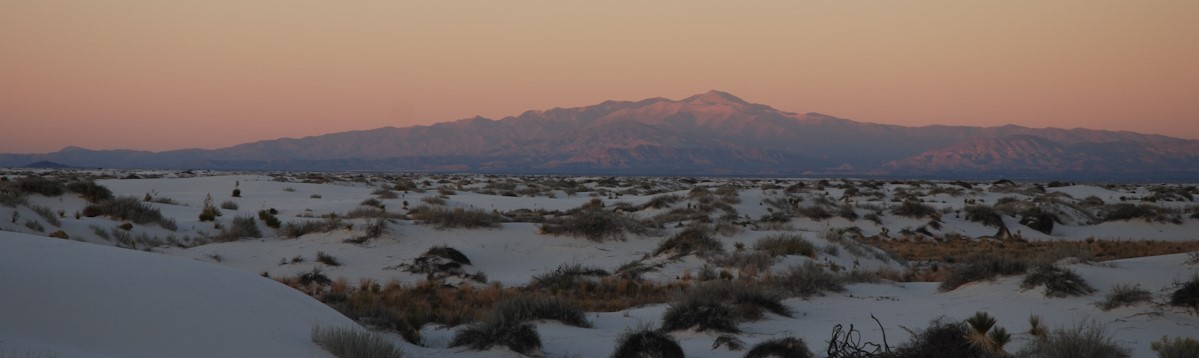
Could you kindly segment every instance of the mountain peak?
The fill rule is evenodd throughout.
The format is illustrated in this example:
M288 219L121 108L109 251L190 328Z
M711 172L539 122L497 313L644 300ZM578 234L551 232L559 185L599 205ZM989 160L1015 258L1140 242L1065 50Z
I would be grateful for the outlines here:
M712 90L705 93L696 95L684 99L680 102L695 103L720 104L745 105L751 104L729 93L716 90Z

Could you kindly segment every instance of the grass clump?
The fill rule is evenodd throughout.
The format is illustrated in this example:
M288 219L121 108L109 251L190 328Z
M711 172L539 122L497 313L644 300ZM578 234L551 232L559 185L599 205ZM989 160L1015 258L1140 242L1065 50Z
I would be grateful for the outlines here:
M1150 301L1151 297L1151 293L1137 285L1117 284L1112 287L1110 292L1106 295L1104 300L1098 304L1102 310L1107 311L1117 308L1127 306L1132 306L1144 302Z
M453 209L437 206L431 206L423 205L410 211L409 215L412 219L421 221L431 225L440 230L456 228L464 228L468 229L477 228L499 228L503 218L497 214L478 209L452 208Z
M736 333L741 332L737 326L738 318L736 313L731 308L715 298L698 295L687 295L680 301L671 304L662 317L661 331L670 332L694 328L700 332L709 330L727 333Z
M964 209L965 219L971 221L980 223L986 226L989 226L997 228L1005 227L1002 217L993 207L984 205L967 205Z
M71 191L79 194L90 203L96 203L113 198L113 194L109 189L92 181L88 181L84 182L74 182L67 184L66 188Z
M220 208L222 209L231 210L238 210L239 206L236 202L232 201L225 201L220 204Z
M477 351L488 350L495 346L503 346L515 352L526 355L539 355L542 345L539 334L532 323L513 318L500 315L494 315L487 320L467 327L458 331L451 340L449 347L465 347Z
M341 263L334 257L320 250L317 254L316 261L324 264L330 266L341 266Z
M539 231L544 234L555 235L566 235L585 238L589 240L599 242L609 239L623 240L626 232L637 233L644 233L648 229L635 219L615 212L603 209L603 202L596 199L580 208L572 209L569 215L549 219L539 226Z
M340 220L333 218L324 220L309 220L294 222L288 222L279 229L281 235L285 237L294 238L310 233L323 232L328 232L341 227Z
M896 215L914 218L937 217L937 210L928 205L912 200L907 200L901 204L892 208L891 212Z
M1184 307L1194 312L1199 312L1199 275L1195 275L1190 281L1185 283L1177 290L1171 294L1170 300L1170 304L1174 306Z
M740 321L755 321L763 318L763 312L770 312L785 317L794 317L791 309L782 303L783 295L779 292L765 288L759 285L739 282L725 281L712 281L696 287L687 293L688 296L697 296L720 301L724 305L734 308Z
M1178 213L1162 207L1146 204L1117 203L1104 206L1100 211L1100 216L1104 222L1115 221L1125 221L1138 219L1142 219L1148 222L1169 222L1180 224L1181 222Z
M685 356L678 342L671 335L646 327L641 327L627 330L617 339L617 347L610 358L681 358Z
M781 235L773 235L760 239L755 243L754 248L756 250L764 251L772 256L783 256L788 255L805 256L811 258L815 258L816 250L813 244L799 235L791 234L783 234Z
M589 328L593 326L587 319L585 313L576 306L560 298L541 298L521 295L504 301L498 302L493 309L493 315L498 315L521 321L536 320L555 320L571 326Z
M1086 295L1096 291L1088 284L1076 273L1071 270L1062 268L1049 264L1044 264L1039 266L1025 277L1021 284L1021 288L1026 289L1030 289L1044 285L1045 287L1044 293L1046 297L1064 297Z
M65 185L59 181L35 176L27 176L17 180L17 185L20 190L25 193L31 193L40 194L49 197L54 197L62 195L66 189Z
M941 292L951 291L963 285L973 282L987 280L992 280L1000 276L1016 275L1027 272L1029 262L1002 256L995 256L977 255L964 261L965 263L950 267L943 282L938 287Z
M1180 337L1175 337L1171 341L1168 336L1163 336L1160 341L1151 342L1151 349L1156 352L1159 358L1188 358L1199 357L1199 340L1188 337L1184 338Z
M270 211L266 210L259 210L258 215L259 219L263 221L268 227L275 229L279 229L282 225L281 221L277 218L275 214Z
M314 326L311 335L312 341L325 350L340 358L403 358L403 352L396 347L385 337L356 328L346 327L328 327Z
M554 272L547 272L533 277L533 282L532 286L543 289L558 290L569 290L574 289L588 282L593 278L609 277L610 273L600 268L591 266L586 266L579 263L567 264L563 263Z
M212 239L216 242L226 242L235 241L242 238L254 238L261 237L262 235L254 218L249 216L234 217L230 226L222 230L222 233Z
M141 201L134 197L124 196L101 201L101 202L89 205L83 211L83 216L93 217L103 215L117 220L128 221L138 224L158 223L162 227L173 231L177 229L176 225L174 220L163 216L159 210Z
M784 272L774 277L773 284L795 295L802 297L809 297L827 292L841 292L845 291L843 278L825 270L822 265L809 261L801 265L793 265Z
M1079 357L1102 358L1123 358L1131 356L1129 350L1116 344L1107 334L1105 327L1095 322L1084 322L1069 328L1059 328L1045 334L1039 338L1032 341L1017 353L1017 357L1034 358L1068 358Z
M794 337L787 337L773 339L761 342L755 345L745 354L744 358L810 358L815 357L806 344L802 339Z
M661 242L652 254L656 256L665 253L669 253L674 257L680 257L692 254L702 257L707 257L725 252L721 242L713 237L704 227L692 226L684 230Z

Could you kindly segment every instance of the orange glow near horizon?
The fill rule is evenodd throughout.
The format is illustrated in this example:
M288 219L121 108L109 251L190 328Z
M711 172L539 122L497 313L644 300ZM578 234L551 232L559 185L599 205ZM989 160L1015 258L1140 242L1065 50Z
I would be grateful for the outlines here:
M789 112L816 112L859 121L917 126L935 124L985 126L1015 124L1023 126L1125 130L1199 140L1199 1L915 1L853 2L843 1L739 2L393 1L332 2L312 1L68 1L12 0L0 3L0 153L45 153L71 145L95 149L159 150L222 147L253 141L383 127L430 124L480 115L495 119L533 109L584 106L610 99L679 98L716 89Z

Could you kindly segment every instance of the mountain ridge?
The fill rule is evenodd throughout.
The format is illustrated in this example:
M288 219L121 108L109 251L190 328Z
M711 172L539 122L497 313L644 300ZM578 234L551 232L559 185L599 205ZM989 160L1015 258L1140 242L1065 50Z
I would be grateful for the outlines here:
M748 101L726 92L714 90L677 100L656 97L637 101L606 101L589 106L528 111L494 120L478 116L428 125L367 129L304 137L256 141L218 149L186 149L158 152L127 150L99 151L73 147L46 154L0 154L0 166L13 166L40 161L51 161L77 167L192 169L428 171L471 171L500 173L690 175L842 176L1021 177L1155 179L1199 179L1199 141L1130 132L1086 129L1032 128L1013 125L986 127L939 125L912 127L855 121L813 112L799 114Z

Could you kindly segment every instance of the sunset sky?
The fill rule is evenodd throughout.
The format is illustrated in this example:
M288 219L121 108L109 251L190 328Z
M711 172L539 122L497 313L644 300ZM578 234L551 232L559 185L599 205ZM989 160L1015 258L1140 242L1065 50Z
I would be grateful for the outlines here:
M0 0L0 153L44 153L72 145L95 149L142 149L217 148L257 140L314 135L340 131L436 123L480 115L495 119L529 110L590 105L609 99L679 98L716 89L786 111L822 113L860 121L906 125L945 124L987 126L1014 124L1026 126L1126 130L1199 139L1199 1L576 1L122 1Z

